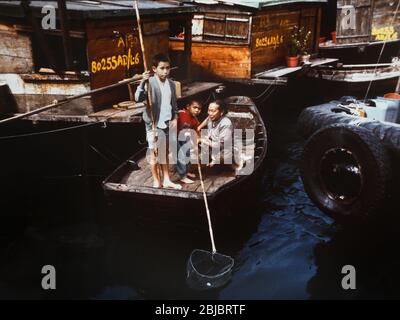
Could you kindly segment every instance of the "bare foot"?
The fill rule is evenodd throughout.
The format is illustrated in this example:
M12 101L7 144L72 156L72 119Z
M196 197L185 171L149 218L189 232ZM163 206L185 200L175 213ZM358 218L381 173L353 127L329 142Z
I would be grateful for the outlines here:
M238 175L239 175L241 170L242 170L244 165L244 161L243 160L239 160L241 161L237 164L236 163L235 170L235 174Z
M182 189L182 186L178 184L176 184L169 180L163 182L163 187L166 188L171 188L179 190Z
M194 181L186 177L181 179L180 180L180 181L186 184L190 184L194 183Z
M192 173L187 173L187 177L194 179L197 178L196 174Z
M161 187L161 183L158 181L154 181L153 184L153 188L160 188Z

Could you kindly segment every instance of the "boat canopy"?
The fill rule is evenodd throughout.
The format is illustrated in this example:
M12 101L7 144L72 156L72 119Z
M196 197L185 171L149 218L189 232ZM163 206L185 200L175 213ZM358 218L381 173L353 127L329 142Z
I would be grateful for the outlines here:
M296 3L327 3L327 0L258 0L260 1L254 0L248 0L250 1L242 0L193 0L192 2L200 4L211 4L209 5L216 4L237 5L257 9L261 9L265 7L277 6L280 5Z
M100 19L112 17L135 17L135 12L132 0L103 0L99 1L79 0L73 1L66 1L66 5L69 16L78 19ZM178 13L189 13L197 11L197 5L178 1L161 1L138 0L141 15L162 15ZM0 16L20 18L24 17L24 12L20 1L6 1L2 0L0 3ZM52 6L58 9L57 1L31 1L30 6L33 10L34 14L43 15L41 11L44 6Z

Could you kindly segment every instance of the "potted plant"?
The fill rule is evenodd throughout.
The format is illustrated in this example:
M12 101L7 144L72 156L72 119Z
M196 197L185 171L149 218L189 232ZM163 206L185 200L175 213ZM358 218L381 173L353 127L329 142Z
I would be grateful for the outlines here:
M297 26L295 26L292 33L291 33L287 46L288 51L286 59L287 65L289 67L297 67L299 62L299 50L300 46L299 35L299 31Z
M310 59L309 46L309 40L311 35L311 31L306 31L305 27L301 27L298 33L298 37L300 45L299 48L300 59L300 63L309 63Z

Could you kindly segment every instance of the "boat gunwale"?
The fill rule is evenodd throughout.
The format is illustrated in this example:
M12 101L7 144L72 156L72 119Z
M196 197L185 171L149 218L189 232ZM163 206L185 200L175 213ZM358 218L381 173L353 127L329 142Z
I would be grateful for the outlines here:
M130 172L128 161L131 160L136 162L147 152L147 147L144 147L128 159L125 161L103 180L102 185L104 190L120 193L137 194L149 194L161 197L169 197L187 199L202 199L203 197L202 193L196 191L178 190L162 188L156 188L141 186L134 186L130 187L129 185L120 183L110 182L110 180L118 174ZM246 96L230 96L224 100L239 97L247 97L251 102L251 104L238 103L235 105L243 106L247 106L251 112L256 116L256 126L261 125L263 134L261 138L255 140L255 146L257 141L264 140L262 153L260 154L258 159L254 163L254 167L251 174L247 175L236 176L236 178L222 185L216 190L212 192L206 192L207 197L211 200L215 198L227 189L236 185L253 176L259 168L260 168L266 157L268 140L266 126L255 104L252 99ZM144 192L130 191L133 189L138 190L140 189L146 191L153 190L162 190L162 192L167 194L160 194L149 192ZM194 196L192 197L181 197L177 194L189 194ZM114 185L119 185L123 188L119 191ZM227 104L236 104L231 102L227 102Z

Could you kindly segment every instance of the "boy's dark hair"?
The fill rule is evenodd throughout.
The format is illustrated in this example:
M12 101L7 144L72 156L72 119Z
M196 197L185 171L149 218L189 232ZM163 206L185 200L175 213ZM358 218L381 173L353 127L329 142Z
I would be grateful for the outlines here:
M169 59L168 55L161 53L154 55L152 59L152 66L157 67L160 62L166 62L170 63L170 59Z
M200 106L201 109L203 107L199 100L192 100L190 101L186 104L185 108L187 108L192 105L196 103L197 104Z
M217 99L217 100L213 102L217 105L218 105L218 109L224 114L228 113L227 112L227 106L223 100L219 99Z

